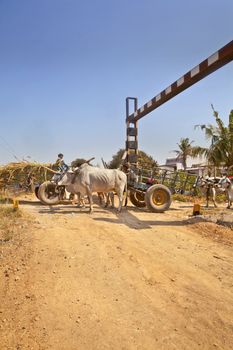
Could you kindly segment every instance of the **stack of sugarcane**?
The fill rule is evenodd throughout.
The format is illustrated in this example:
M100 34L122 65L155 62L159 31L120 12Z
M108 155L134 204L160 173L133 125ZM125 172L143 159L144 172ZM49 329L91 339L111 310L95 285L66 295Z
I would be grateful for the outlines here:
M41 183L51 178L53 173L49 171L52 167L52 164L44 164L24 162L13 162L15 163L10 163L6 165L0 166L0 189L10 188L15 188L29 189L33 187L33 184Z

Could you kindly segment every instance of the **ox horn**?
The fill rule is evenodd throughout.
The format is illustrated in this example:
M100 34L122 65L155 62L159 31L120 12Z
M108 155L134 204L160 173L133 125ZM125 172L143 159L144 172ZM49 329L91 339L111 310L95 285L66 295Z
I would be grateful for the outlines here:
M82 166L84 164L89 164L93 159L94 161L95 157L93 157L88 160L84 162L74 169L74 173L78 174L77 173L79 172L80 166Z
M93 157L91 158L84 163L88 163L89 164L93 159L94 161L95 157Z

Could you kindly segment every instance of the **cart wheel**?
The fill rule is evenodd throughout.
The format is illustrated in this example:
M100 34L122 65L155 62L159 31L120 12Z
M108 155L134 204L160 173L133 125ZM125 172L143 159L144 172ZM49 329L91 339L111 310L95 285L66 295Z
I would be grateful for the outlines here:
M38 195L38 197L43 204L52 205L58 204L59 202L59 193L56 189L57 186L53 183L49 181L47 181L43 183L39 186Z
M147 206L150 211L160 213L158 212L163 212L167 210L170 207L172 198L170 190L165 186L160 184L156 184L156 185L151 186L147 191L145 195L145 201Z
M35 194L38 199L40 200L40 199L38 194L40 185L36 185L38 186L35 186L34 191Z
M134 205L141 208L146 207L145 196L145 194L143 193L141 193L134 191L131 190L129 196L132 203Z

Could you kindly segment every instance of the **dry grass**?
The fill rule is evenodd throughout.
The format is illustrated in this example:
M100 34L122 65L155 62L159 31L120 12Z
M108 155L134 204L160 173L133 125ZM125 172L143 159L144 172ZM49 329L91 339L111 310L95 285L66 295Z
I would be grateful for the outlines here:
M34 182L46 181L47 177L51 177L51 173L49 172L49 168L53 168L51 164L44 164L24 162L16 162L14 163L10 163L6 165L0 166L0 188L3 188L7 186L12 185L22 186L27 184L28 178L30 175Z
M178 193L179 194L174 194L172 195L172 199L180 202L197 202L195 201L202 203L202 204L206 202L206 200L205 196L196 195L194 196L180 194ZM225 203L226 201L226 194L222 193L223 194L218 194L216 197L216 202L219 203Z
M172 199L180 202L194 202L196 197L188 195L178 194L180 193L176 193L172 195Z
M8 242L13 239L15 234L19 228L22 223L23 215L23 214L20 209L15 210L12 206L4 205L0 205L0 244Z

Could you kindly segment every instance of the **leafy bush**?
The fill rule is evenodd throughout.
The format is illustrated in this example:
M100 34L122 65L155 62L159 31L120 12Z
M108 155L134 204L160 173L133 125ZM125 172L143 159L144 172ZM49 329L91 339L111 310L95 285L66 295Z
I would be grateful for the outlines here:
M217 194L216 197L216 201L222 203L226 202L226 194L222 193L221 194Z
M172 199L175 200L176 200L180 202L193 202L194 198L194 197L181 194L177 193L176 193L172 195Z

